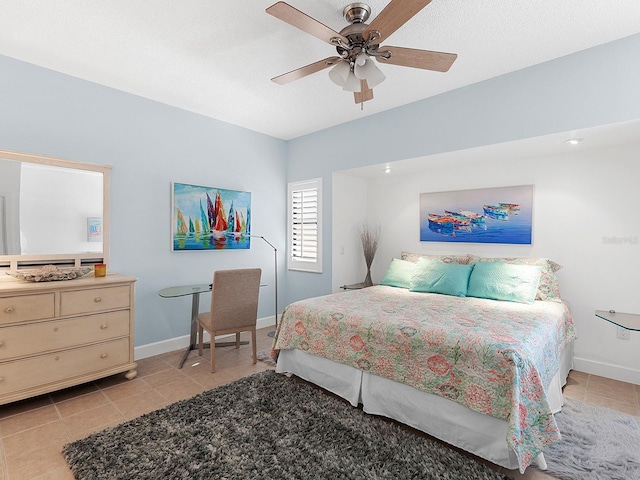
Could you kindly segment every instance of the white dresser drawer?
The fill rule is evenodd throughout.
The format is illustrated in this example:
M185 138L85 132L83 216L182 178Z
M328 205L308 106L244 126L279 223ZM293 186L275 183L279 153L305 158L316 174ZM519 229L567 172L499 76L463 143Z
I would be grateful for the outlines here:
M52 318L55 316L55 293L49 293L0 297L0 325Z
M125 338L79 348L62 351L4 363L1 365L0 380L0 395L11 393L61 381L78 376L111 368L129 362L130 344L129 338Z
M92 289L61 291L60 315L63 316L96 312L122 308L128 308L130 305L130 286L117 286L115 287L109 287Z
M129 310L122 310L113 312L53 321L40 322L24 325L0 328L0 361L84 345L129 335L130 325Z

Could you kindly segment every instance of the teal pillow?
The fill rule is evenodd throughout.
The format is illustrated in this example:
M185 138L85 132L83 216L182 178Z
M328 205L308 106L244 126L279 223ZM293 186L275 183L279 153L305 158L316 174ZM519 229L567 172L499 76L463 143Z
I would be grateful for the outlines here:
M394 258L389 266L385 275L380 284L390 286L404 288L408 289L410 285L410 281L416 265L415 263Z
M511 264L500 262L480 262L475 264L469 280L467 296L532 304L535 300L541 275L541 266Z
M417 263L411 281L410 291L421 292L436 293L461 297L466 297L469 278L474 265L454 264L447 264L434 260L429 260L424 258L420 258Z

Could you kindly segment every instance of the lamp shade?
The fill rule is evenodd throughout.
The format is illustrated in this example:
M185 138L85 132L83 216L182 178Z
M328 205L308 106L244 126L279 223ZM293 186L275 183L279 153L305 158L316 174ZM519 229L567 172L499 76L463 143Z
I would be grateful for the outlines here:
M360 92L361 90L361 85L360 81L355 75L353 72L349 72L349 74L345 83L343 87L343 91L344 90L352 92Z
M343 87L347 80L347 78L350 72L350 66L348 62L344 61L339 61L329 72L329 77L337 86Z
M370 89L378 85L384 81L386 77L378 67L376 66L371 58L365 58L363 63L361 58L365 55L360 55L355 63L354 70L354 75L359 79L366 79Z

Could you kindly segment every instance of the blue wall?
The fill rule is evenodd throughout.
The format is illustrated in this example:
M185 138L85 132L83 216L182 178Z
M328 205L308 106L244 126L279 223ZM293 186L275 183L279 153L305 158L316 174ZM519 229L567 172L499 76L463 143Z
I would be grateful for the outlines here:
M252 239L251 251L171 252L171 182L190 183L252 192L252 232L270 240L280 251L284 251L286 172L286 143L278 139L12 59L0 56L0 148L10 150L100 164L112 165L110 270L137 277L135 345L139 346L186 335L189 331L190 298L161 299L156 292L167 286L210 282L215 269L249 266L260 266L263 270L263 281L269 285L261 290L259 317L274 316L273 250L260 239ZM206 310L209 297L203 296L201 306Z

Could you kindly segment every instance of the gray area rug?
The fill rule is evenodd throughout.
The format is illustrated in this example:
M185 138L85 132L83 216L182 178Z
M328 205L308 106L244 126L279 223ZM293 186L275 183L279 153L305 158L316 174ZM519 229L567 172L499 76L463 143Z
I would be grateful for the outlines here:
M640 418L612 410L587 404L566 398L563 410L555 416L563 439L544 453L548 466L547 472L564 480L640 480Z
M256 356L258 360L263 362L271 366L276 366L276 363L270 355L270 351L268 350L261 350L259 351L258 351Z
M175 479L294 479L298 480L317 479L355 479L508 480L505 476L437 442L418 435L394 423L364 413L346 402L306 384L268 370L176 403L113 428L108 429L67 445L63 449L63 454L77 479L152 479L156 480Z

